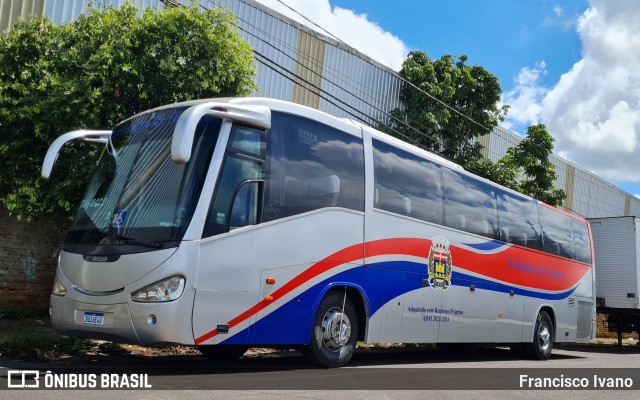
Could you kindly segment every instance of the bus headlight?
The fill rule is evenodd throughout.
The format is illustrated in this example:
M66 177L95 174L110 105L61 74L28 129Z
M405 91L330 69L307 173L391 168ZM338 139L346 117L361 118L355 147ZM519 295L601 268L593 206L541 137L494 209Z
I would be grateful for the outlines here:
M67 292L67 290L65 286L61 283L57 277L56 277L54 281L52 290L52 294L58 296L65 296Z
M173 277L160 281L139 290L131 294L131 299L136 302L164 302L176 300L181 296L184 291L185 285L185 278L181 276L173 276Z

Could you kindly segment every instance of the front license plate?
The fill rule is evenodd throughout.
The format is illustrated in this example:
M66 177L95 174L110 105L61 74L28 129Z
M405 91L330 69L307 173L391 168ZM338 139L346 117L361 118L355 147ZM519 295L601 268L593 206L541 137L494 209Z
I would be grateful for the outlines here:
M104 313L94 312L85 312L84 315L84 324L91 325L105 326L104 325Z

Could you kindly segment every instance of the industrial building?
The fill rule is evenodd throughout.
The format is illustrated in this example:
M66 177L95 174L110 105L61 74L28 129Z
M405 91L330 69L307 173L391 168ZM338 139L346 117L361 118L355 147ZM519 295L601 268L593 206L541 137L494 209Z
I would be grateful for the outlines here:
M399 94L402 82L395 72L371 59L345 44L302 25L252 0L201 0L203 7L227 7L236 14L241 35L254 49L257 62L257 83L260 88L256 95L291 101L319 109L336 116L358 119L372 124L385 118L386 113L400 105ZM591 218L599 217L640 215L640 200L581 167L555 155L551 158L558 175L556 186L563 189L568 194L563 206L566 210ZM0 32L9 29L18 19L33 15L44 15L55 23L60 24L74 19L87 7L91 0L0 0ZM516 134L498 126L491 134L481 138L486 157L494 161L505 155L508 148L517 144L522 138ZM138 7L162 6L162 0L133 0ZM121 4L125 0L108 0L113 5Z

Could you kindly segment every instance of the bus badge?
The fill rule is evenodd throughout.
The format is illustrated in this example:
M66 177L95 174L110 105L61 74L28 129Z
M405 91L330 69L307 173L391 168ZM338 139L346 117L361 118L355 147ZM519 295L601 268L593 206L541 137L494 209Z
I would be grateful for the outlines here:
M450 243L446 238L439 236L435 236L432 240L432 245L429 254L428 266L429 278L429 283L432 288L445 290L448 289L451 284L452 268L452 258L450 250Z

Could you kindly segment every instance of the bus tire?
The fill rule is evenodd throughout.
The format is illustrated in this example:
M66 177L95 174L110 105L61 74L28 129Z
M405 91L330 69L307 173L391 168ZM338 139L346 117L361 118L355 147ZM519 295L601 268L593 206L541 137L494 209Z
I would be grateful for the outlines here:
M306 359L311 363L328 368L334 368L346 365L352 357L356 348L358 333L358 322L356 310L346 293L334 291L327 294L319 306L315 316L312 328L310 345L305 347L302 352Z
M539 360L549 360L553 348L554 340L554 332L552 319L546 311L541 311L538 315L535 326L534 335L532 343L528 343L526 347L526 352L531 358Z
M242 345L209 345L207 346L197 346L198 349L204 357L213 362L227 362L236 360L243 356L247 349L247 347Z

